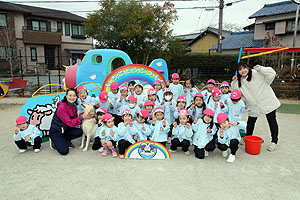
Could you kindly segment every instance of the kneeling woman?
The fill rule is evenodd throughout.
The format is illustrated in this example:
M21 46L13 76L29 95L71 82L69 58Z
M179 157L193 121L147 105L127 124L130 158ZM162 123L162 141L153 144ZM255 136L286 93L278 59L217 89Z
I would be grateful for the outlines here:
M80 125L83 119L89 119L93 117L86 114L84 114L79 117L78 118L76 105L77 97L77 92L74 88L67 89L66 95L62 101L58 103L58 107L54 115L51 124L49 137L50 135L51 142L51 148L55 148L61 155L67 155L69 151L69 143L74 139L82 136L83 132L81 128L76 128L76 126Z

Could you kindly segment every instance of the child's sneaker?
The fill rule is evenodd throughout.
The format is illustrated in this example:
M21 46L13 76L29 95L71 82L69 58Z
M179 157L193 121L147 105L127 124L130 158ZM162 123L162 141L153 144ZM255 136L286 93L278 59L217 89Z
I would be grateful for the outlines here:
M205 153L205 157L208 157L209 156L209 152L205 150L204 149Z
M228 163L233 163L235 160L235 155L230 154L227 160Z
M170 144L171 144L171 142L172 138L170 137L168 137L167 143Z
M190 152L188 151L186 151L185 154L186 156L190 156Z
M103 153L102 151L102 156L106 156L109 152L109 148L108 150L107 146L105 146L104 149Z
M21 149L20 148L19 153L24 153L29 149Z
M113 157L117 157L118 156L117 152L114 148L110 149L112 150L112 155Z
M222 155L223 157L227 157L228 155L227 151L222 151Z
M35 154L36 153L40 152L40 149L34 149Z
M169 149L169 152L174 153L176 153L176 150Z
M276 145L277 146L273 141L271 144L267 149L269 151L273 151L277 150L277 149Z
M98 151L102 153L103 151L104 153L104 148L102 146Z
M124 155L120 154L119 157L121 159L125 158L124 157Z

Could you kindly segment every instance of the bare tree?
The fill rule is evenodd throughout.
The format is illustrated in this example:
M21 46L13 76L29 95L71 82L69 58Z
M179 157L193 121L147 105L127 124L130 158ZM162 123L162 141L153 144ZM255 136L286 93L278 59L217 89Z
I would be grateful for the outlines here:
M15 67L14 65L16 61L13 50L16 44L16 39L14 36L14 29L10 28L4 28L0 30L0 48L1 46L4 50L4 52L5 60L9 62L10 72L12 78L13 76L13 71Z

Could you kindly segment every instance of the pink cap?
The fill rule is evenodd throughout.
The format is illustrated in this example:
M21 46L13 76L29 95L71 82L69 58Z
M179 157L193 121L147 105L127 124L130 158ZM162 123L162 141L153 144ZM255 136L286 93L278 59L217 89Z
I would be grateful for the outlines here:
M168 88L167 87L164 91L164 94L168 92L172 93L173 94L172 90Z
M241 96L241 92L237 89L234 89L231 93L231 94L230 98L236 100L236 99L240 99L242 95Z
M156 95L157 94L155 89L149 89L147 93L149 95Z
M100 112L105 114L106 112L107 114L107 110L104 108L98 108L96 111L96 113Z
M220 86L220 88L225 87L229 87L229 83L227 81L223 81Z
M127 100L129 101L133 101L137 103L137 97L134 95L130 95Z
M183 102L187 102L187 98L183 95L180 95L178 98L177 102L182 101Z
M209 79L207 82L207 84L211 83L215 85L216 84L214 79Z
M218 124L220 124L227 120L228 118L228 116L224 113L220 113L217 117Z
M222 94L220 90L220 89L215 87L215 88L212 89L212 96L217 97L215 96L220 96Z
M138 114L140 114L143 118L147 119L149 116L149 112L146 110L144 109L138 112Z
M110 88L112 90L117 90L119 86L120 85L116 82L112 82L114 83L111 83Z
M119 89L120 90L128 90L128 86L126 85L121 85Z
M214 117L214 113L212 109L207 109L203 111L203 115L210 115L208 116Z
M193 98L196 99L194 98L199 97L204 98L204 96L200 93L196 93Z
M100 102L104 103L108 101L108 93L105 91L101 91L99 95Z
M172 75L172 79L180 79L179 74L175 73Z
M164 113L164 111L162 107L157 107L156 109L155 107L154 114L158 112L160 112Z
M26 117L24 116L20 116L16 119L16 123L17 125L25 123L28 121Z
M132 113L129 109L125 109L124 111L123 109L122 116L128 114L132 115Z
M77 92L80 92L82 90L87 90L85 86L81 85L82 86L77 87Z
M178 113L178 115L189 115L189 113L187 109L181 109Z
M149 105L154 106L154 103L151 101L147 100L144 104L144 107L149 106Z
M161 85L162 84L160 80L155 80L153 85Z
M106 113L103 117L103 121L106 122L111 121L115 118L109 113Z

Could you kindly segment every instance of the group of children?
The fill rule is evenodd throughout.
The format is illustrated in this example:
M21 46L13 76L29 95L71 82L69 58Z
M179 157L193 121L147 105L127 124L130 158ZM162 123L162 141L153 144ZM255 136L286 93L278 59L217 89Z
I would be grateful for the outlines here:
M90 97L85 87L81 86L77 88L78 94L78 115L84 111L81 105L84 102L91 104L95 107L96 118L98 125L92 150L99 150L104 157L111 151L114 157L118 157L117 148L119 149L119 158L124 158L125 151L128 147L136 142L144 140L150 140L158 142L165 146L167 143L171 143L169 151L175 153L180 146L185 155L190 155L189 146L194 145L195 156L200 159L204 158L217 147L221 150L224 157L228 157L227 162L234 162L236 152L241 139L239 130L246 128L246 123L242 121L243 112L246 112L248 108L241 99L241 92L238 90L229 91L229 84L225 81L221 83L220 88L215 87L216 83L213 79L207 80L207 89L200 93L195 87L191 79L185 81L184 86L180 84L180 78L178 74L174 73L171 79L172 83L168 84L164 90L162 87L162 82L157 79L154 83L154 89L147 90L147 96L143 91L143 85L138 81L131 81L128 85L123 85L119 86L117 82L112 82L109 93L102 91L97 98ZM23 142L26 130L24 130L19 123L16 131L15 140L17 145L21 149L17 142L21 137ZM229 156L226 154L229 147L231 151ZM40 145L37 144L35 149L39 149Z

